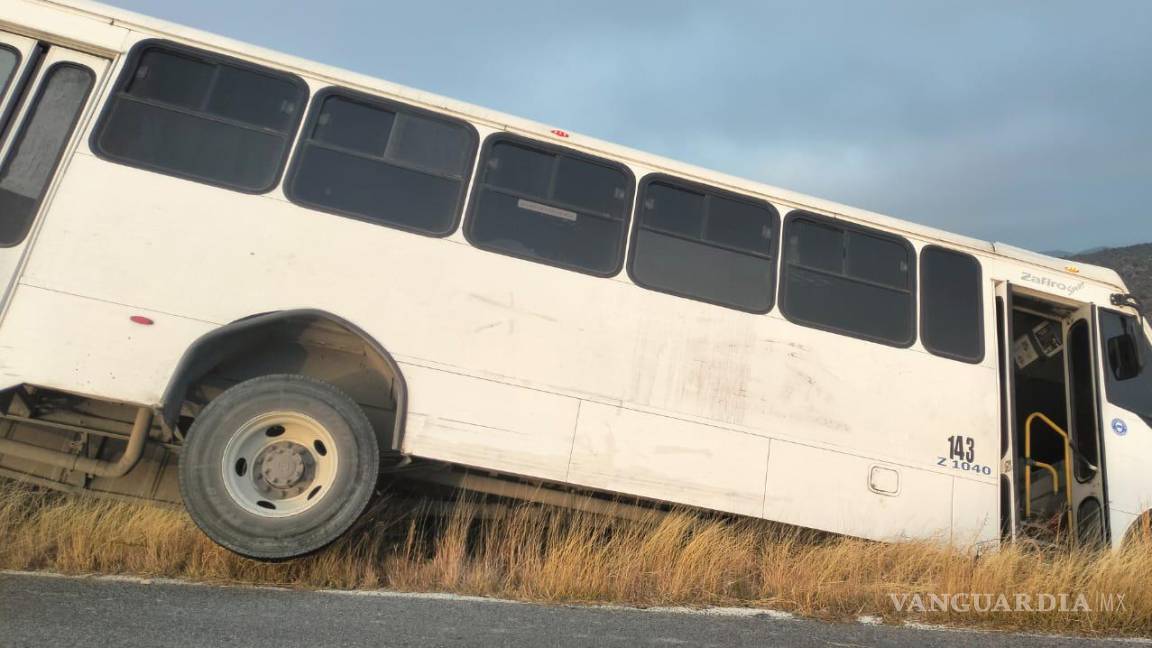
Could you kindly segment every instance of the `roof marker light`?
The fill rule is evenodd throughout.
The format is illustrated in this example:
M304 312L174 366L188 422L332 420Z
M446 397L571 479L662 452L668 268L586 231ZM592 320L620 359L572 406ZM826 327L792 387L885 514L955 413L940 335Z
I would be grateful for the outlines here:
M566 138L570 137L569 133L563 130L559 129L553 129L549 132L559 137Z

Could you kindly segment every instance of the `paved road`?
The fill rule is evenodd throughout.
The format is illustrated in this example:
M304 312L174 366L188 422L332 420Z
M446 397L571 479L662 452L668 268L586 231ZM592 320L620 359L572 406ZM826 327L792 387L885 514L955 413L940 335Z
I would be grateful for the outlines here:
M576 647L713 646L724 648L901 646L942 646L1023 647L1125 646L1117 642L953 632L775 618L767 615L741 616L541 605L423 595L368 595L210 586L0 573L0 647L34 646L159 647L273 646L277 648L356 646Z

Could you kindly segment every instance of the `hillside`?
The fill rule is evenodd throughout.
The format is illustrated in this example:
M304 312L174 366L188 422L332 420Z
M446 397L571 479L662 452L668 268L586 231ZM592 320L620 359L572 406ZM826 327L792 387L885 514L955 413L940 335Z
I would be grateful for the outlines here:
M1152 309L1152 243L1145 243L1125 247L1110 248L1088 251L1070 256L1070 259L1114 269L1122 276L1132 294L1140 300L1146 312Z

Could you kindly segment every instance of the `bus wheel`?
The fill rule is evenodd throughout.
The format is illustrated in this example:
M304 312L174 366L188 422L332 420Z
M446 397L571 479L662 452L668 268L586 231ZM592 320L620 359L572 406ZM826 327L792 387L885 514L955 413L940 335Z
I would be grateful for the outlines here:
M268 560L286 559L310 553L332 542L355 522L370 501L377 481L380 454L374 430L359 406L339 389L325 382L299 375L271 375L252 379L231 387L207 405L189 431L180 462L180 488L186 509L199 528L218 544L243 556Z

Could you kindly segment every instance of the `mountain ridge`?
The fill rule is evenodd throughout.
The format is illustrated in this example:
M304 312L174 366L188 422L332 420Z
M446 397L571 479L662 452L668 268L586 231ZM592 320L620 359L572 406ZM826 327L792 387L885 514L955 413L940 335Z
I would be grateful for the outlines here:
M1111 248L1098 248L1070 255L1064 258L1109 268L1116 271L1123 279L1130 293L1139 299L1146 313L1152 305L1152 243L1142 243L1128 246Z

